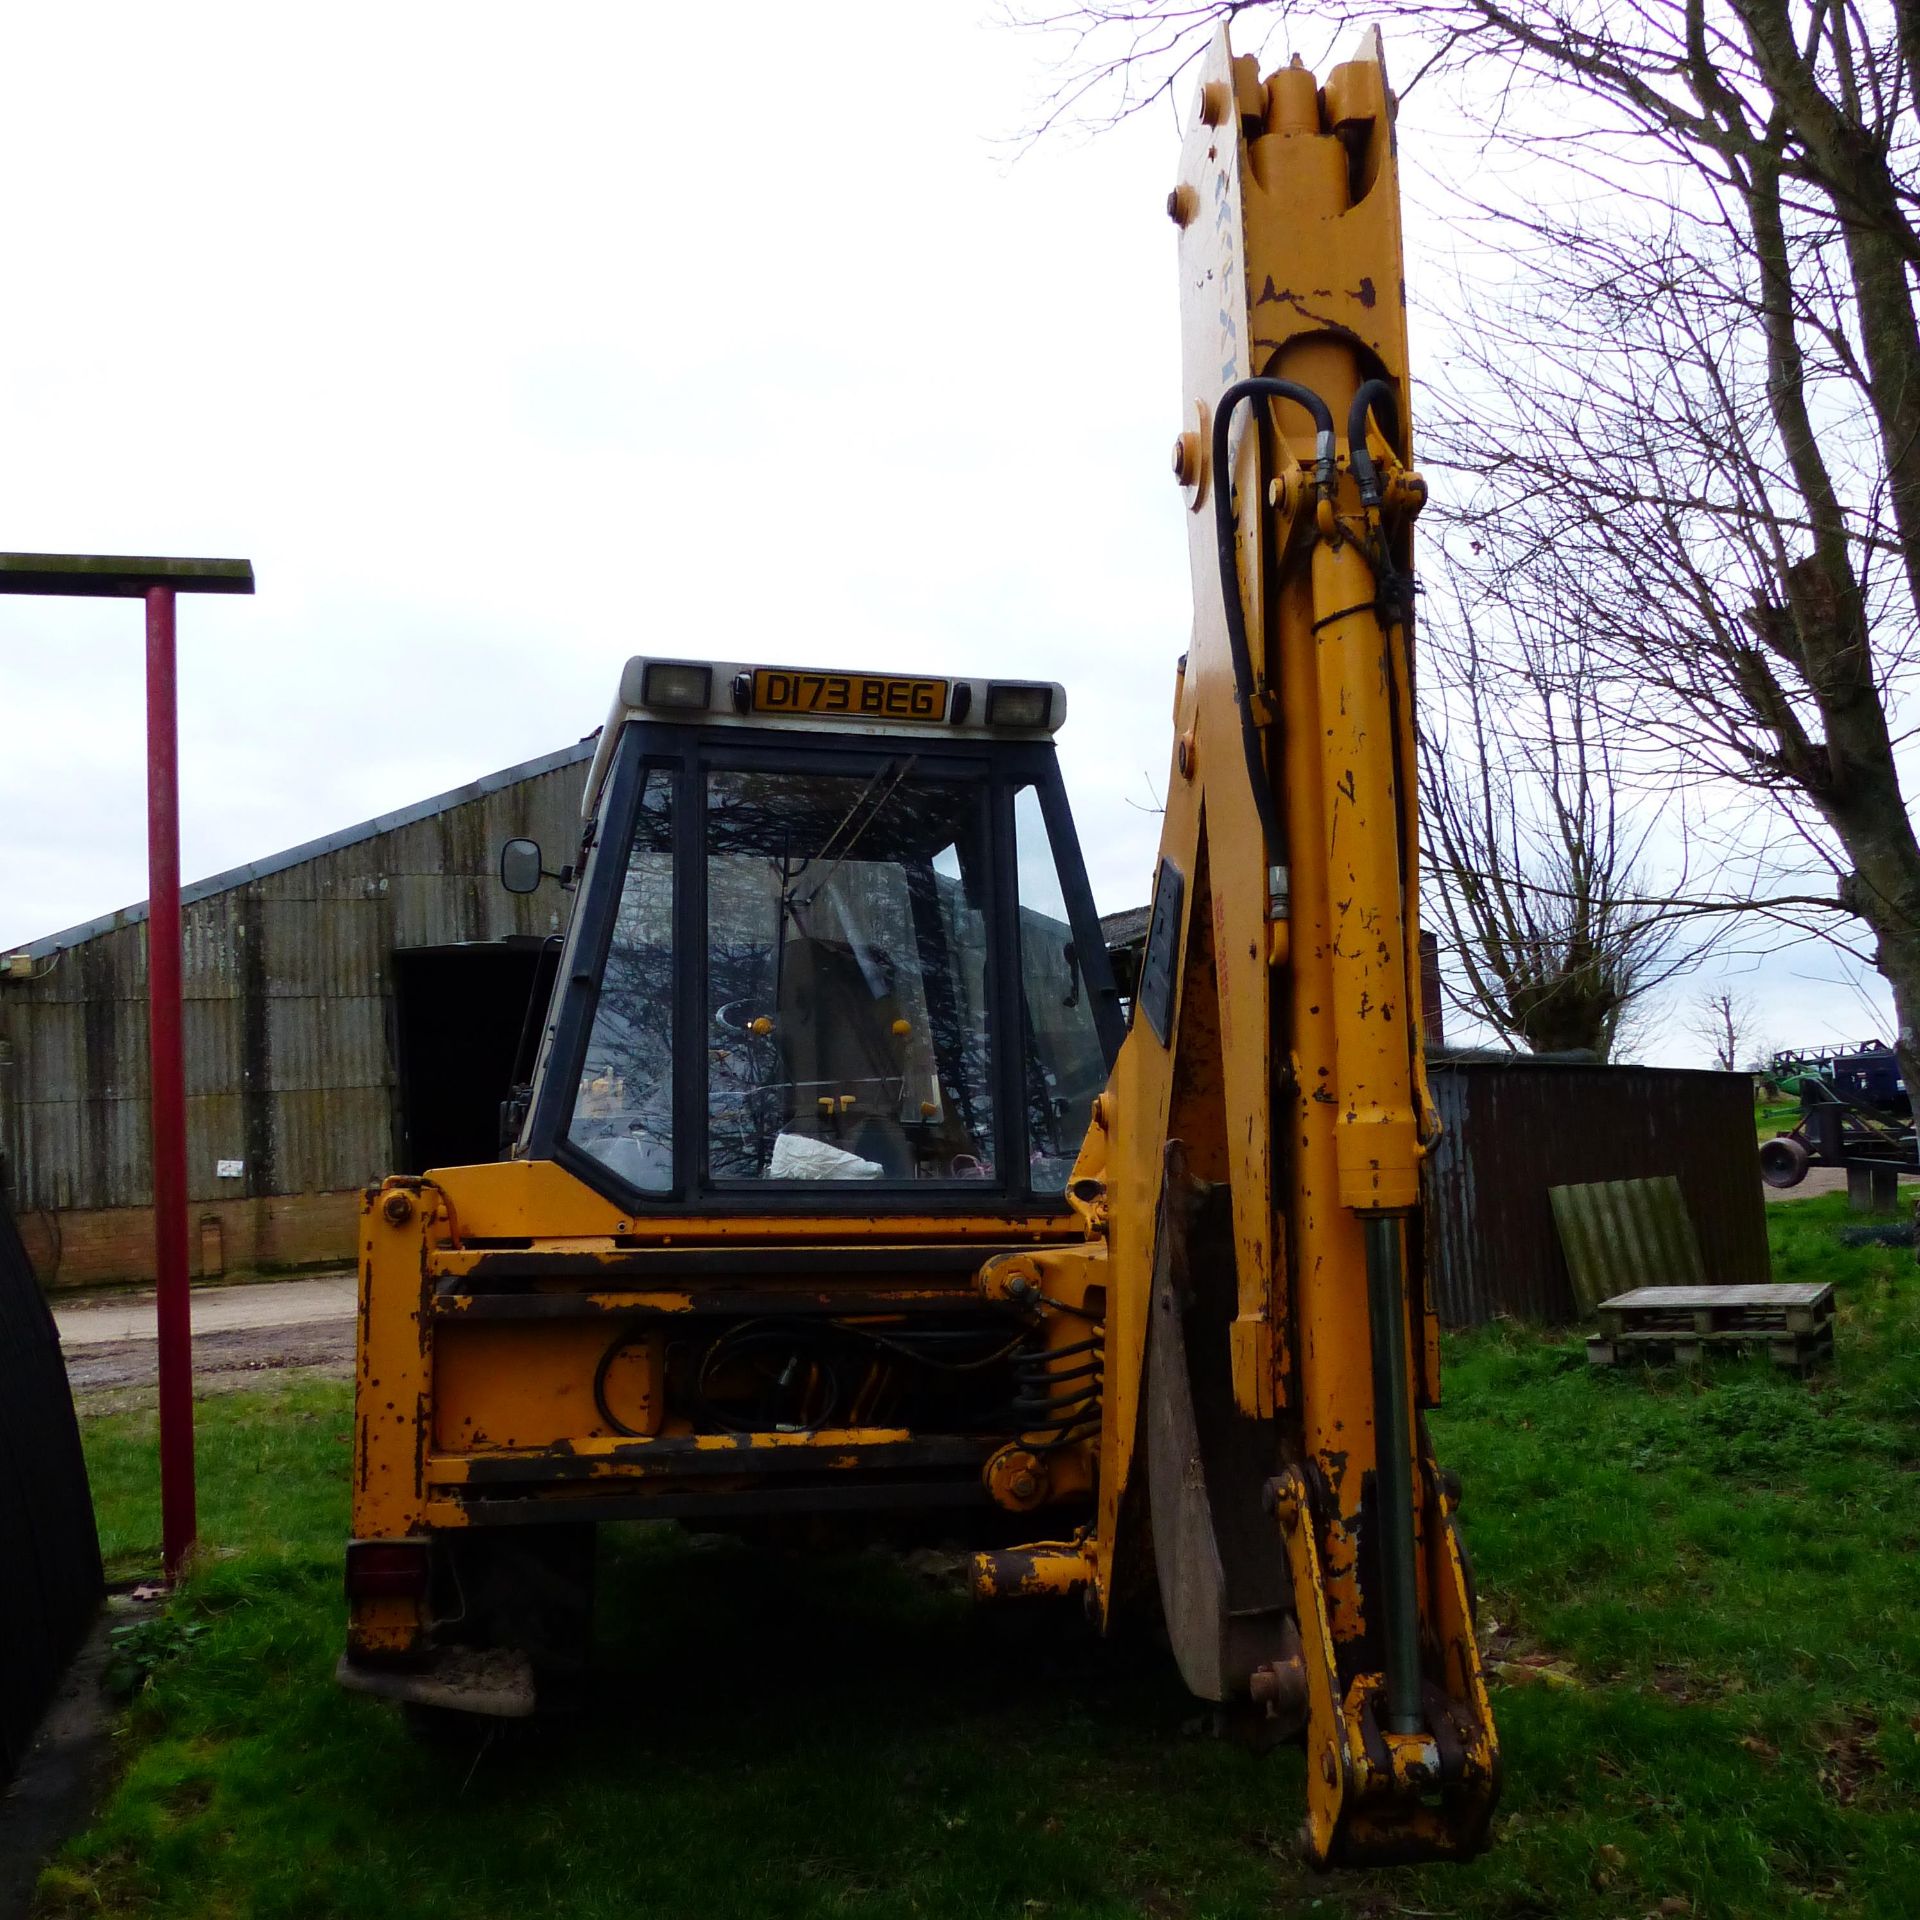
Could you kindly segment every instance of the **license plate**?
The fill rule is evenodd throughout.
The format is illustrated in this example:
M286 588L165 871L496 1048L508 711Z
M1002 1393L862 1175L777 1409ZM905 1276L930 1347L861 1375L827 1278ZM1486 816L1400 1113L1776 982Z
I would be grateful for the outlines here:
M753 672L753 710L759 713L790 715L837 715L878 721L943 721L947 711L949 683L942 679L922 679L762 668Z

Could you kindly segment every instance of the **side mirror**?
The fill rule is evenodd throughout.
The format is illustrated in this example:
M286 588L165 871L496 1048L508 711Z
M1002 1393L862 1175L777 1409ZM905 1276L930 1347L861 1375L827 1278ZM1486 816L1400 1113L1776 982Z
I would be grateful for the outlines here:
M541 847L532 839L514 838L503 842L499 859L499 877L504 890L517 895L531 894L537 890L543 876Z

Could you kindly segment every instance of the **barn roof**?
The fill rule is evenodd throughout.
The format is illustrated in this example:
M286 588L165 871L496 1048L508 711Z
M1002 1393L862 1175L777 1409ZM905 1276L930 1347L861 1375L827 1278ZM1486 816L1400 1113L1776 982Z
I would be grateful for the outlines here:
M349 846L409 826L518 783L592 758L596 735L590 735L579 742L350 827L183 886L182 905L186 907ZM103 934L145 921L148 905L143 901L8 950L37 959L84 943Z

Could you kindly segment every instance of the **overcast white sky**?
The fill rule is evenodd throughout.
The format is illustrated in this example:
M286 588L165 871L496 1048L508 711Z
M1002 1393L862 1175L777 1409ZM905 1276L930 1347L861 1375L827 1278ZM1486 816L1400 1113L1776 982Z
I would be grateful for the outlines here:
M1179 405L1172 234L1162 208L1179 149L1170 114L1156 111L1086 145L1055 139L1013 163L1003 137L1029 121L1043 82L1041 44L992 24L980 0L910 5L757 6L53 7L12 9L0 96L9 298L0 315L0 548L250 556L257 599L183 598L180 615L184 870L193 878L278 850L577 739L602 718L625 656L642 651L1057 678L1071 695L1060 751L1101 908L1143 902L1153 863L1172 674L1189 623L1184 517L1165 465ZM0 948L144 897L141 627L137 603L0 599ZM1849 994L1796 980L1823 961L1771 962L1758 983L1795 1039L1871 1025Z

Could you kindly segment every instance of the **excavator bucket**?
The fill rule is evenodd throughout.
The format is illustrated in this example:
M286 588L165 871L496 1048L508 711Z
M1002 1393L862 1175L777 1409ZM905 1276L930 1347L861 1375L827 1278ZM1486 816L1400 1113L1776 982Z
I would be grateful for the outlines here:
M1146 1452L1156 1572L1168 1637L1184 1679L1195 1696L1222 1704L1246 1697L1255 1672L1285 1673L1300 1653L1286 1571L1261 1492L1271 1469L1270 1436L1237 1412L1225 1373L1220 1302L1200 1299L1201 1290L1231 1294L1218 1283L1232 1274L1226 1190L1193 1180L1178 1144L1168 1150L1157 1246L1147 1359Z

